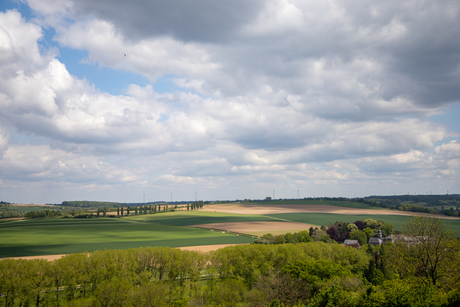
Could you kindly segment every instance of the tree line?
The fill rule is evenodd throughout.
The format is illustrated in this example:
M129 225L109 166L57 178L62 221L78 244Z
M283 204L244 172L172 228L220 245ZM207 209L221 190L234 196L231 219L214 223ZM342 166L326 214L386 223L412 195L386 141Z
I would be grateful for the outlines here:
M0 261L0 306L316 306L460 306L460 244L450 231L446 230L440 220L424 217L415 217L404 225L403 233L408 242L390 243L380 246L365 245L358 249L341 245L334 241L327 243L321 241L292 244L257 244L226 247L207 254L164 247L148 247L136 249L95 251L91 253L71 254L53 262L42 260L16 260L8 259Z
M398 210L403 211L418 212L432 214L441 214L449 216L460 216L460 195L400 195L398 196L371 196L364 198L353 199L355 201L367 204L371 206ZM434 207L442 207L439 209Z
M112 202L92 201L63 201L60 206L68 207L89 208L96 208L103 207L114 208L122 205L126 206L126 204L124 203Z

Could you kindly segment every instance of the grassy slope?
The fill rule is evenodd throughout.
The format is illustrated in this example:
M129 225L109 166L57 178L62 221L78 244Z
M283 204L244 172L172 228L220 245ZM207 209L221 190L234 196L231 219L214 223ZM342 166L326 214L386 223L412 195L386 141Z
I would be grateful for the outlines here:
M395 230L401 230L402 225L406 220L410 219L410 216L384 215L342 215L338 214L316 213L285 213L281 214L271 214L267 216L288 221L297 222L316 225L320 226L322 225L327 226L331 223L338 221L347 222L353 222L370 218L373 219L381 220L386 223L389 222L393 223L395 226ZM447 228L451 229L455 232L458 237L460 237L460 220L444 220L444 224Z

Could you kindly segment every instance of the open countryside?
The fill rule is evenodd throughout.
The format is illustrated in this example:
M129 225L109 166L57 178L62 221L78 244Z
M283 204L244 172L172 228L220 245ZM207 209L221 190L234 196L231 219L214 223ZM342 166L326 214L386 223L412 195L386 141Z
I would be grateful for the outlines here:
M391 210L379 208L378 210L366 204L349 201L297 201L209 204L199 209L187 211L185 207L174 212L166 212L159 214L131 215L120 218L53 218L18 220L0 220L0 232L2 236L0 243L0 258L89 252L97 250L133 248L145 246L159 246L176 247L227 244L239 244L252 243L259 237L265 234L279 235L287 233L293 233L317 227L326 226L337 221L352 223L359 220L370 219L377 219L394 225L394 230L400 230L403 223L412 215L423 215L422 213ZM446 225L460 237L460 219L456 217L437 215L446 220ZM28 209L35 209L38 207L28 207Z
M345 207L343 202L330 202L326 204L302 204L299 200L298 204L254 204L238 203L210 204L203 207L190 205L167 212L158 211L154 214L140 214L139 207L133 211L139 213L121 217L95 217L94 211L82 211L75 217L8 219L0 220L1 257L13 257L0 261L0 306L158 306L295 306L300 307L343 306L400 306L401 299L408 306L458 306L460 300L458 271L460 247L458 231L460 219L448 216L414 213L403 215L397 211L385 209L373 209L367 205L352 202L352 207ZM407 238L431 238L414 245L396 242L382 244L379 240L381 229L396 233L403 232ZM372 236L371 244L367 244L367 240L347 246L342 235L351 236L359 232ZM438 257L437 265L426 267L421 266L427 255ZM441 254L431 248L433 238L442 247Z

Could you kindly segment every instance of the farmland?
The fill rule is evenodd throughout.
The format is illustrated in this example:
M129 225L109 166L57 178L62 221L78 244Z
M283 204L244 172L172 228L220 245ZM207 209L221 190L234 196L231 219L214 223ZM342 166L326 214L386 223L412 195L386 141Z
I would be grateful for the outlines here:
M396 230L400 230L402 224L414 213L380 209L375 211L368 205L346 201L325 201L320 204L306 201L282 201L266 203L237 203L208 205L199 210L170 212L158 214L132 215L121 218L47 218L16 220L0 220L0 258L10 257L61 254L110 249L122 249L149 246L181 247L186 246L251 243L255 240L249 237L232 235L221 231L210 231L211 228L244 234L261 235L266 233L279 234L298 231L314 226L326 226L337 221L350 222L371 218L393 223ZM460 237L460 219L450 217L446 225L455 231L456 235Z
M258 221L272 221L273 218L261 215L247 214L237 214L221 212L208 212L199 210L201 211L180 211L160 214L131 216L127 217L128 220L133 221L139 221L149 223L155 223L174 226L189 226L198 224L215 223L247 222Z
M252 238L231 235L199 229L140 222L127 219L97 219L51 219L17 220L0 223L0 258L6 257L60 254L109 249L116 249L135 248L143 246L165 246L172 247L198 245L245 243L253 242Z

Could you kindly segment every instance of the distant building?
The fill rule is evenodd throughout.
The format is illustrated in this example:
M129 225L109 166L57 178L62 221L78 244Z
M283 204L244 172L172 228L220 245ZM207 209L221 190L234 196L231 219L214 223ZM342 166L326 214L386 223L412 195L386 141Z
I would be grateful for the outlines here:
M378 237L376 238L370 238L369 242L367 243L374 245L374 246L383 244L387 242L394 242L394 239L392 235L388 236L384 238L383 238L381 229L379 229Z
M350 246L358 249L360 248L360 244L359 244L358 240L350 240L348 239L344 241L343 245L346 246Z
M398 243L402 243L408 245L413 245L418 244L425 241L430 240L429 237L423 236L410 236L402 235L398 235L394 238L394 242Z

